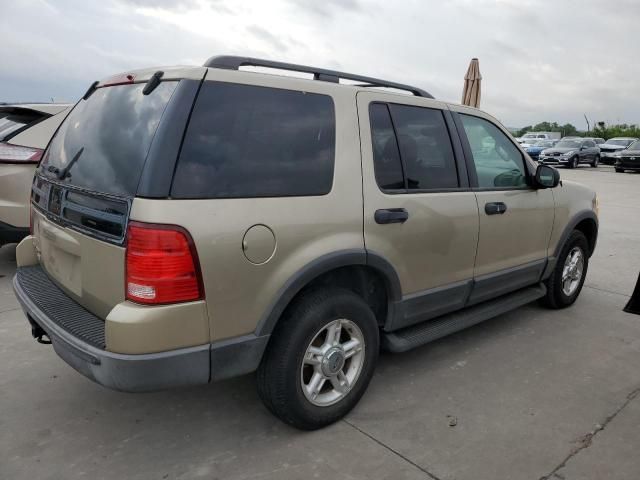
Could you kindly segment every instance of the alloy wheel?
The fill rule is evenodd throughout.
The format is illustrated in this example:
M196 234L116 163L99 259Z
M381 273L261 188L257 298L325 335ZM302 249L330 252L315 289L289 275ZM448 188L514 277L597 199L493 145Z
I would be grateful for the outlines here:
M353 322L347 319L337 319L326 325L316 333L306 350L300 372L301 378L302 390L308 401L317 406L325 407L336 403L343 399L352 389L359 377L365 360L365 346L364 337L359 327Z
M584 253L580 247L576 246L571 249L565 260L562 275L562 291L568 297L574 294L580 284L584 269Z

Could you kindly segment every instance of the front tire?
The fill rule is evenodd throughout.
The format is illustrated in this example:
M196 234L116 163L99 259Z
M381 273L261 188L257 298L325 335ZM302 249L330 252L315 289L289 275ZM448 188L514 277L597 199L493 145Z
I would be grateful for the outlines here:
M571 158L568 164L568 166L570 169L574 169L578 167L579 165L579 160L578 156L575 156Z
M589 245L586 236L578 230L574 230L565 243L561 251L554 269L549 279L545 282L547 289L547 293L542 302L549 308L558 309L565 308L571 305L575 302L581 291L587 274L589 259Z
M591 167L596 168L597 168L599 164L600 158L597 154L594 158L593 162L591 163Z
M624 169L616 167L615 170L615 172L620 173L624 173Z
M303 292L287 309L278 323L257 373L258 392L266 407L276 416L286 423L303 430L314 430L331 424L342 418L356 405L367 388L375 369L379 351L379 332L376 317L363 299L349 290L336 288L323 288Z

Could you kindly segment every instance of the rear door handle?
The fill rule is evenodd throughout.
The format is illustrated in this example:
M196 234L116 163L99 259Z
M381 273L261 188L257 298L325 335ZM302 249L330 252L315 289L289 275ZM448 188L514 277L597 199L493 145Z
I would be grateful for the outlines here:
M485 204L485 213L488 215L504 214L506 212L507 208L506 204L502 202L491 202Z
M381 224L400 223L404 223L408 219L409 215L406 209L402 208L392 208L388 209L380 209L375 211L374 218L377 224Z

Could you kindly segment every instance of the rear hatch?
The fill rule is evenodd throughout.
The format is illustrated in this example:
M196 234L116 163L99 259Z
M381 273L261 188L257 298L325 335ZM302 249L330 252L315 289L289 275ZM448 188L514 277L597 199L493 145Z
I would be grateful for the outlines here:
M124 246L130 209L144 171L153 161L150 154L160 124L173 121L169 112L173 97L178 96L180 78L163 80L150 91L142 92L150 75L129 75L103 83L90 91L77 104L55 134L36 173L32 190L33 218L33 233L41 264L51 278L76 301L101 318L105 318L113 307L124 300L125 256ZM177 128L184 130L184 124Z

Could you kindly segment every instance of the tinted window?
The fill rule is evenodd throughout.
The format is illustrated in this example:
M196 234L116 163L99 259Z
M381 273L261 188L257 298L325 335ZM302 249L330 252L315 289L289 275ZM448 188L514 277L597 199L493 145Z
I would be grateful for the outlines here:
M467 115L460 115L471 149L478 179L478 186L482 188L509 187L522 187L526 185L526 175L523 157L520 151L498 127L486 120L481 118Z
M584 142L584 146L587 147L591 148L596 146L595 142L591 140L588 140Z
M374 165L376 180L380 188L385 189L404 189L404 180L398 147L388 108L385 104L374 103L370 105L370 119L372 135L372 142Z
M214 198L322 195L330 192L333 179L335 140L335 118L333 102L330 96L295 91L216 82L205 82L198 97L186 135L173 183L172 196L183 198Z
M389 106L398 139L399 148L407 179L407 185L409 189L437 189L458 188L458 183L457 171L451 142L442 112L433 109L393 104Z
M163 112L178 82L163 82L148 95L142 95L143 83L99 88L86 100L81 100L64 121L52 141L42 163L42 173L52 178L93 191L128 196L135 194L149 148Z

